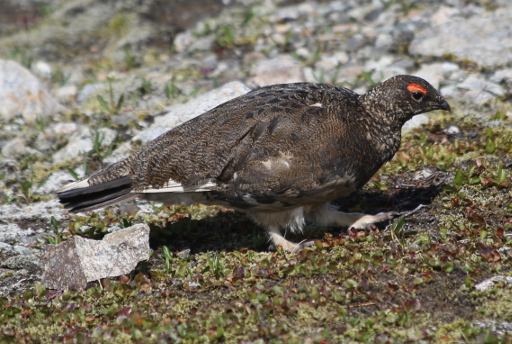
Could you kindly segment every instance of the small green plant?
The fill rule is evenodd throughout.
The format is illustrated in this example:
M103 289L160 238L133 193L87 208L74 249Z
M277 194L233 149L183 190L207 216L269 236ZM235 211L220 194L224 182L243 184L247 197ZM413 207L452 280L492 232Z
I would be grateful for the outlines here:
M313 54L309 59L309 60L302 56L301 56L295 52L291 52L290 54L296 59L302 63L307 66L313 66L319 61L322 50L320 46L318 46Z
M96 132L90 134L94 137L93 143L93 147L90 153L91 153L97 158L101 161L109 156L112 152L115 143L115 139L107 146L103 146L104 136L100 131L96 131Z
M401 216L392 227L390 233L391 231L391 234L392 238L396 240L399 237L403 236L405 221L405 216Z
M230 48L234 46L235 44L235 29L233 26L229 25L224 25L217 29L215 33L216 35L215 42L222 48Z
M44 18L48 18L55 10L55 8L49 4L44 4L44 3L39 6L39 11L42 17Z
M502 163L491 163L484 159L479 158L476 161L474 166L472 166L466 171L459 169L456 172L453 181L453 183L457 188L466 184L473 185L479 184L485 187L489 187L493 186L505 188L510 186L511 182L508 171Z
M36 187L36 189L38 189L42 187L48 180L53 174L54 173L50 173L45 176L45 177L40 180Z
M97 95L97 99L101 107L111 115L115 115L119 113L124 101L124 94L120 95L116 102L114 98L114 94L112 84L113 80L112 78L108 78L109 90L109 102L106 101L101 95Z
M17 46L12 50L11 54L8 59L16 61L26 68L30 70L33 60L33 56L26 50L22 50Z
M337 80L338 78L339 72L342 66L341 64L338 64L334 72L329 79L330 80L326 80L324 70L321 70L319 77L313 70L313 76L317 82L324 83L329 82L327 83L333 84L337 84Z
M372 73L368 71L363 71L361 75L362 79L370 85L370 87L374 87L377 86L377 83L373 80Z
M172 259L172 254L167 246L162 246L162 250L165 262L166 272L167 274L170 273L171 269L171 265L170 263Z
M256 14L255 7L254 5L250 5L247 7L245 7L244 14L243 25L247 24L252 21L255 18Z
M57 68L51 72L51 83L55 85L62 86L66 84L69 80L71 76L71 73L65 73L62 69L58 68Z
M131 48L127 45L124 49L124 68L128 70L136 68L140 66L140 62L139 62L137 57L131 52Z
M32 179L25 179L20 182L21 191L24 198L27 203L30 203L32 199L32 189L33 183Z
M508 118L507 113L508 112L504 109L500 109L495 112L495 114L490 117L490 120L502 120L502 121L507 119Z
M175 77L173 76L170 81L165 84L164 91L165 94L168 99L176 98L178 95L182 93L180 89L176 86Z
M63 237L64 229L62 231L59 227L59 225L57 220L53 215L50 220L50 228L47 228L44 230L53 232L54 236L48 235L43 236L43 238L47 244L50 244L55 245L59 244L63 241Z
M142 78L142 80L141 84L137 89L138 92L141 97L143 97L149 94L153 91L154 87L152 82L150 79Z
M224 276L225 265L219 257L218 253L216 251L215 253L207 255L207 266L203 269L202 273L204 273L210 271L213 273L216 278L220 278L220 277Z
M78 181L80 179L78 175L74 169L70 167L66 167L67 170L71 175L74 179L76 181Z
M35 124L35 129L40 132L44 131L47 127L48 123L48 121L45 117L40 114L36 117Z
M266 243L268 246L268 238L258 226L253 226L252 235L252 245L254 245L254 247L263 247Z

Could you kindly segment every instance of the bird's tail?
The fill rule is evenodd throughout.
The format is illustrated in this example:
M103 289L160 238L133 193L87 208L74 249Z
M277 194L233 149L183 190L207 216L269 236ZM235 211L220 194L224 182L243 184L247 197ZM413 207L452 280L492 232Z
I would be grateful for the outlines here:
M89 182L90 178L68 184L58 191L57 196L64 207L72 212L88 211L135 198L139 195L136 193L131 193L132 189L132 182L130 176L126 176L120 178L92 185Z

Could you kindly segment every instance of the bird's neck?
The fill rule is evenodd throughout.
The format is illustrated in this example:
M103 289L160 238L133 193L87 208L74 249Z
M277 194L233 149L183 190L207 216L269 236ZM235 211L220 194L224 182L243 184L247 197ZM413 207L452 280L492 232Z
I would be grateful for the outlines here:
M393 131L400 130L404 123L414 116L414 113L408 113L411 112L403 108L403 104L392 101L393 97L389 90L377 87L365 94L360 96L360 101L363 107L369 115L370 114L377 121L382 122L389 126Z

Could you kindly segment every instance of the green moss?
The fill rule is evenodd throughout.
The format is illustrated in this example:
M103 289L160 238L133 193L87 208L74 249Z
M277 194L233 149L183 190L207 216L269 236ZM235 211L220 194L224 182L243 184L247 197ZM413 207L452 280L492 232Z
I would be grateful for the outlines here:
M135 14L119 13L112 17L108 24L108 28L110 35L114 35L118 37L122 37L126 35L130 30L135 18Z

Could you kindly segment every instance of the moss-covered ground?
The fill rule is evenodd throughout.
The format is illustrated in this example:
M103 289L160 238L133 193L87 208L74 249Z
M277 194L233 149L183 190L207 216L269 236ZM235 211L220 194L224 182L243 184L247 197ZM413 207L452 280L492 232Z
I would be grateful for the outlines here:
M372 180L366 188L348 199L337 201L342 208L352 211L400 211L405 215L371 232L309 226L303 235L289 236L293 240L316 239L316 245L296 254L269 250L262 231L243 215L219 207L194 206L190 207L168 206L156 207L147 215L120 214L114 211L90 214L86 217L75 216L56 225L67 229L52 240L64 240L87 223L89 228L85 235L99 238L110 225L127 226L144 220L151 225L152 257L131 275L92 283L87 290L55 292L36 284L33 289L0 298L3 311L0 315L2 341L28 343L40 342L141 343L148 342L221 343L346 343L359 342L382 343L512 343L512 289L502 282L483 292L475 288L476 284L495 275L511 276L512 242L512 132L509 119L500 120L503 125L485 126L444 114L435 117L431 124L412 131L404 138L401 151ZM456 124L458 129L445 130Z

